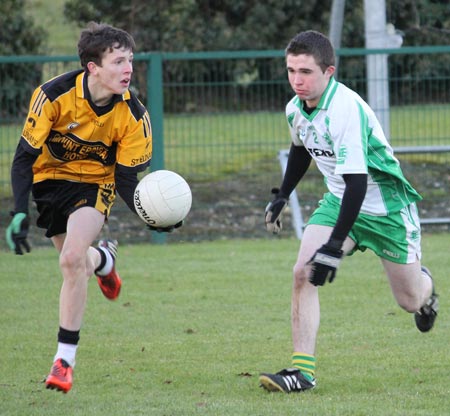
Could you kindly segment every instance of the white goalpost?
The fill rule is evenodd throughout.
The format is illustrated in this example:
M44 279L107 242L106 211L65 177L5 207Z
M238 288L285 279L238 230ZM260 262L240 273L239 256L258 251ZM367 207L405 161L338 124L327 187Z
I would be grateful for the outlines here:
M303 233L304 222L301 210L300 203L295 188L289 197L289 204L291 212L292 218L292 222L294 230L298 239L301 240ZM280 163L282 174L283 178L286 170L287 162L289 153L289 149L283 149L278 152L278 158Z

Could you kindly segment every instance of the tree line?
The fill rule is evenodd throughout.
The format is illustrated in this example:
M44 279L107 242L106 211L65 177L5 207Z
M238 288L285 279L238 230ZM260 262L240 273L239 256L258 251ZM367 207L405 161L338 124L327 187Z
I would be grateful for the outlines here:
M66 0L64 4L64 16L82 28L91 20L105 22L124 29L131 33L136 41L138 52L162 51L167 52L184 52L230 50L282 50L295 33L312 28L328 34L332 0L230 0L155 0L148 2L137 0ZM450 0L386 0L387 21L403 34L403 46L450 44ZM38 54L44 49L48 34L45 29L25 13L27 0L1 0L0 5L0 55ZM31 84L35 85L36 77L30 76L37 69L27 64L0 66L0 108L15 112L23 96L29 95ZM346 0L341 47L349 48L364 47L364 17L363 0ZM249 63L245 65L238 68L228 68L223 77L231 80L239 73L255 74L259 71L267 72L267 68L258 68L259 64ZM188 82L193 72L180 65L174 71L167 71L167 76ZM352 76L359 77L364 75L364 65L360 63L349 69ZM448 67L448 61L438 63L430 61L430 72L439 71ZM200 70L204 77L211 78L215 69L205 63Z
M294 34L302 30L315 29L328 34L332 0L267 0L263 2L256 0L156 0L149 2L122 0L68 0L65 4L65 12L68 17L82 26L91 20L102 20L122 28L133 34L141 51L168 51L173 52L194 51L283 49ZM386 9L387 21L404 33L404 46L446 44L450 43L450 0L386 0ZM342 40L342 47L364 47L364 23L363 0L346 0Z

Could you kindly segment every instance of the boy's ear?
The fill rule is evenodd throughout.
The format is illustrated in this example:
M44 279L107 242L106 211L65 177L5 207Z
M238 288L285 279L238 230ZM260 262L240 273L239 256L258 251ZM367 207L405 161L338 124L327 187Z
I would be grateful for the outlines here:
M91 61L87 63L87 68L89 73L95 73L97 68L97 65L93 62Z
M330 66L326 69L325 74L330 76L330 77L334 74L335 70L335 66Z

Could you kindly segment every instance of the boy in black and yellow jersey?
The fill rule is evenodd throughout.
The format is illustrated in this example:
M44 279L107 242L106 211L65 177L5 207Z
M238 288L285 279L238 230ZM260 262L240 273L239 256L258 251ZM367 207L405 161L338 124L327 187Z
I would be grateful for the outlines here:
M104 24L91 23L81 33L78 48L82 69L60 75L38 87L31 98L29 111L15 155L11 172L15 206L12 220L5 234L10 248L18 254L31 251L27 241L29 196L31 191L39 214L36 225L44 229L59 253L59 264L63 278L60 296L60 315L57 350L50 374L46 380L47 387L67 392L72 388L72 373L83 315L86 303L88 278L95 273L103 295L112 300L118 297L122 282L115 268L117 251L116 242L105 240L99 242L98 247L91 246L97 238L110 211L117 192L134 212L133 196L138 180L137 173L148 168L152 154L152 133L148 112L129 88L133 69L134 40L127 32Z

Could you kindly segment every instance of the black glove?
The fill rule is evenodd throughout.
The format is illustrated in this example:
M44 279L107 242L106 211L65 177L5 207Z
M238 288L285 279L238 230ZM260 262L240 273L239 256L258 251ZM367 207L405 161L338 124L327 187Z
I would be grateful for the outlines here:
M172 226L164 227L156 227L149 224L147 224L147 226L151 231L155 231L159 233L164 233L162 232L169 233L173 232L173 230L182 226L184 222L182 221L179 222Z
M339 248L343 245L341 242L329 242L318 249L314 255L307 264L312 264L312 269L309 280L314 286L323 286L327 279L331 283L334 279L344 252Z
M282 212L288 203L288 197L281 193L278 188L272 188L271 193L275 195L273 201L269 203L266 207L265 212L265 219L266 229L274 234L278 234L282 230L282 226L281 217Z
M31 248L27 240L27 238L29 227L29 220L27 214L23 213L18 213L10 212L13 218L6 230L6 240L9 247L13 252L14 250L16 255L23 255L22 246L25 248L26 252L30 252Z

